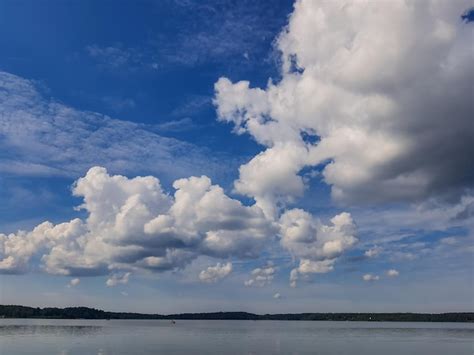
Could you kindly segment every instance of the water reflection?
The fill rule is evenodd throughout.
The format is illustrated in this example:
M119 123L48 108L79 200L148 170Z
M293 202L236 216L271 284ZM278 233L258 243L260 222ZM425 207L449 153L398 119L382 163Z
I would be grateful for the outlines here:
M179 321L172 325L169 321L158 320L140 321L113 320L109 321L93 320L2 320L0 322L0 355L81 355L85 354L104 355L120 355L141 354L145 355L166 354L260 354L296 354L339 355L343 354L386 355L413 354L422 355L473 354L474 324L396 323L336 322L246 321Z
M64 349L65 350L61 350L58 354L59 355L71 355L71 354L68 350ZM99 349L97 353L97 355L109 355L101 349ZM53 355L55 354L50 354Z
M17 335L21 336L28 335L62 335L83 336L87 336L99 332L102 328L102 326L86 325L0 325L0 335L8 336Z

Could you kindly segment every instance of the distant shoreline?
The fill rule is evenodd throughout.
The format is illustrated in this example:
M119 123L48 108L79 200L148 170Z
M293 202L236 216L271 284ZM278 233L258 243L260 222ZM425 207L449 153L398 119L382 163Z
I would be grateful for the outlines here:
M7 318L60 319L140 319L185 320L279 320L306 321L368 321L375 322L379 321L390 322L474 322L474 312L428 313L299 313L277 314L265 314L261 315L247 312L220 312L198 313L187 313L163 315L161 314L149 314L125 312L109 312L97 309L86 307L76 307L56 308L52 307L38 308L16 305L0 305L0 318Z

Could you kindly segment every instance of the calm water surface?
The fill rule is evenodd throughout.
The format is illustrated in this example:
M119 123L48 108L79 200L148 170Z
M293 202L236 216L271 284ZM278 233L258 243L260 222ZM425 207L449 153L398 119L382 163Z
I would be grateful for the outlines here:
M474 324L448 323L401 323L335 322L249 321L188 321L180 320L173 324L169 321L155 320L45 320L19 319L0 319L0 354L5 355L27 354L52 355L81 355L92 354L96 355L181 354L311 354L329 355L338 354L389 355L410 354L423 355L474 354Z

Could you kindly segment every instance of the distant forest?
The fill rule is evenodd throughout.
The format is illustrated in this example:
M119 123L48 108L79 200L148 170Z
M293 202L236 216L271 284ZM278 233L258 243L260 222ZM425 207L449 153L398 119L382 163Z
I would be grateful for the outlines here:
M445 313L437 314L415 313L309 313L287 314L270 314L260 315L244 312L224 312L202 313L187 313L166 315L119 312L109 312L92 308L84 307L52 308L37 308L15 305L0 305L0 317L5 318L41 318L64 319L169 319L177 320L181 319L186 320L281 320L304 321L390 321L413 322L474 322L474 313Z

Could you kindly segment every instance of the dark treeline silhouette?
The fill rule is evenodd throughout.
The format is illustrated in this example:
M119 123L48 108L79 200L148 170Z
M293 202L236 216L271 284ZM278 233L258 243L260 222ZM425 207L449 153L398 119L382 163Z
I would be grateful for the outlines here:
M244 312L223 312L201 313L189 313L165 315L118 312L109 312L92 308L84 307L50 308L37 308L15 305L0 305L0 317L9 318L43 318L66 319L165 319L208 320L282 320L305 321L389 321L418 322L474 322L474 312L456 313L427 314L425 313L310 313L288 314L270 314L260 315Z

